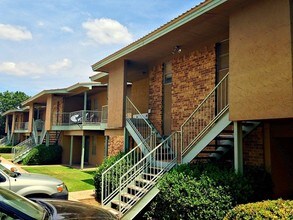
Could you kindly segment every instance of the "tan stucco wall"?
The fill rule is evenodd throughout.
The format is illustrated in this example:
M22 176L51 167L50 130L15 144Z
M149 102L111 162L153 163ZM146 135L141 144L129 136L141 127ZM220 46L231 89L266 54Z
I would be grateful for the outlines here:
M94 100L96 100L98 104L98 111L101 111L102 110L102 106L107 105L107 91L103 91L101 92L100 92L96 94L89 96L89 98L91 101L91 110L97 110L95 109L94 108Z
M51 128L51 124L52 108L52 102L53 96L51 95L50 94L47 98L46 107L45 122L45 130L50 130Z
M148 112L149 96L148 97L149 91L149 79L148 77L146 78L135 81L132 82L131 93L131 100L141 113L146 113Z
M124 65L124 61L116 64L116 65L109 74L108 98L108 127L111 128L116 128L123 127L124 123L124 100L126 91L125 74Z
M292 61L290 19L290 13L289 0L276 1L274 0L260 0L258 1L250 1L250 4L235 11L230 18L230 79L229 83L230 115L230 120L268 119L293 117L293 102L292 79Z
M90 140L89 157L89 164L95 165L99 165L103 162L104 156L104 155L105 137L102 135L93 135L95 136L90 136ZM96 147L96 153L94 156L92 153L92 148ZM93 138L95 138L95 146L93 146Z

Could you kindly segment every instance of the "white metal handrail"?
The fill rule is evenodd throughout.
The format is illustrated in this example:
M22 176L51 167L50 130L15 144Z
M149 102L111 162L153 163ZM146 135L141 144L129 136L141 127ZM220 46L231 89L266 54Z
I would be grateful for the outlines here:
M33 138L31 137L27 139L20 143L12 149L13 151L13 160L19 159L17 158L19 157L24 153L28 151L36 146L36 143L35 143Z
M119 182L119 209L120 213L124 214L144 195L152 188L163 175L165 173L177 164L177 150L180 145L180 132L175 132L166 139L146 155L138 162L131 168L120 177ZM151 174L152 178L142 187L141 186L142 190L136 192L133 198L128 200L129 201L122 206L121 203L121 197L122 193L130 183L143 174Z
M228 92L228 80L229 72L215 87L208 95L199 105L194 111L181 126L181 160L183 155L187 153L188 151L197 141L214 123L229 107Z
M143 156L142 152L140 149L139 145L138 145L130 151L117 161L105 171L102 173L102 177L101 198L101 203L103 206L107 204L118 192L119 188L118 187L119 180L122 175L131 167L139 161Z
M146 119L144 115L140 113L140 112L127 96L126 99L126 119L132 126L132 127L136 133L140 138L142 142L144 142L149 146L146 146L150 149L154 149L156 146L156 144L155 131L151 125ZM144 140L148 140L147 142Z
M7 141L7 136L6 136L0 139L0 145L5 144Z
M82 110L71 112L54 113L52 124L56 126L66 126L78 124L88 125L92 124L96 124L105 123L103 122L107 120L106 119L102 117L106 117L107 116L103 115L103 111Z
M28 130L28 122L15 122L15 130Z
M108 117L108 105L104 105L103 107L102 105L102 123L107 123Z

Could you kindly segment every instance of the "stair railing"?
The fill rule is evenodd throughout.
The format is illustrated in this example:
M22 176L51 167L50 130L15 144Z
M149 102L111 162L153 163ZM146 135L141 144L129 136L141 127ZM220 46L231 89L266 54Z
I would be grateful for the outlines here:
M17 161L16 160L25 153L29 151L31 149L36 146L36 143L35 143L33 138L31 137L27 139L17 145L18 146L13 147L13 154L14 152L13 161L16 162L14 161L19 162Z
M102 177L101 198L101 203L103 206L110 202L111 199L118 194L119 190L118 184L119 182L120 177L131 167L143 158L143 154L141 150L139 145L138 145L130 151L121 158L111 166L105 171L102 173Z
M7 136L6 136L0 139L0 145L2 145L6 143L7 141Z
M181 162L182 160L182 156L187 153L192 146L208 131L218 118L220 118L226 111L229 107L228 92L228 80L229 72L223 78L199 105L183 124L181 126Z
M140 113L140 112L127 96L126 98L126 119L130 124L140 138L142 142L145 140L149 140L145 143L147 144L147 148L150 150L154 149L156 146L155 136L155 132L153 128L149 122L146 119L144 115Z
M8 124L7 133L7 138L6 145L10 144L12 140L12 132L10 131L10 127Z
M120 177L119 182L119 211L122 215L128 211L131 207L151 189L164 174L177 164L177 150L180 145L180 132L174 132L166 139L146 155L142 159L129 169ZM142 188L142 190L137 192L132 199L128 200L126 205L121 206L121 198L122 192L124 192L128 185L132 183L135 179L144 174L143 173L151 174L152 176L149 182L145 184ZM171 147L171 154L166 153L165 150Z

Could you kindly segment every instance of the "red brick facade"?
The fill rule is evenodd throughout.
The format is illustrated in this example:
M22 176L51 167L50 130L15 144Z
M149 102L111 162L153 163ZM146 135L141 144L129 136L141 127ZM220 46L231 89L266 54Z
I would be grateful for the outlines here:
M214 45L210 45L201 49L179 57L172 59L172 107L171 111L172 117L171 130L175 131L180 129L180 126L215 86L215 72L216 57ZM163 100L163 80L162 65L157 65L150 71L149 78L149 107L152 111L149 115L150 119L158 130L162 133L162 128L163 124L162 120Z
M264 130L262 125L258 127L244 138L243 145L243 156L244 164L250 166L264 167L264 139L263 130Z
M154 67L153 68L149 74L149 109L151 109L151 114L150 112L149 117L152 122L156 128L161 134L162 132L162 114L163 104L162 106L163 100L163 84L162 82L163 78L162 69L162 65L158 65Z
M216 62L215 45L211 45L198 50L193 52L187 55L176 58L172 60L172 69L173 73L172 80L172 129L174 131L179 130L181 125L210 92L215 86L215 79L216 69L215 71Z
M124 141L124 137L122 136L111 136L109 137L108 148L108 156L112 156L116 155L120 152L123 151Z
M172 123L171 125L172 131L180 130L180 126L211 91L215 87L216 75L216 60L215 45L210 45L185 55L179 56L172 59L172 107L171 111L172 117ZM163 78L162 65L157 65L152 68L149 75L149 107L151 110L149 117L152 122L158 130L158 131L162 133L163 121L162 122L163 114ZM263 132L263 127L261 126L245 137L243 145L244 164L254 166L264 166L264 155Z

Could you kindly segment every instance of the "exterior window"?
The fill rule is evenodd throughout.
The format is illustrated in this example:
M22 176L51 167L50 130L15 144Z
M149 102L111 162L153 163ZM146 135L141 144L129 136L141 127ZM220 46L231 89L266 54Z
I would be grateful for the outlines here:
M172 66L171 62L166 62L165 64L164 62L164 67L163 71L164 77L164 84L168 84L172 83Z
M91 140L92 138L92 155L96 155L96 137L94 136L92 136Z

